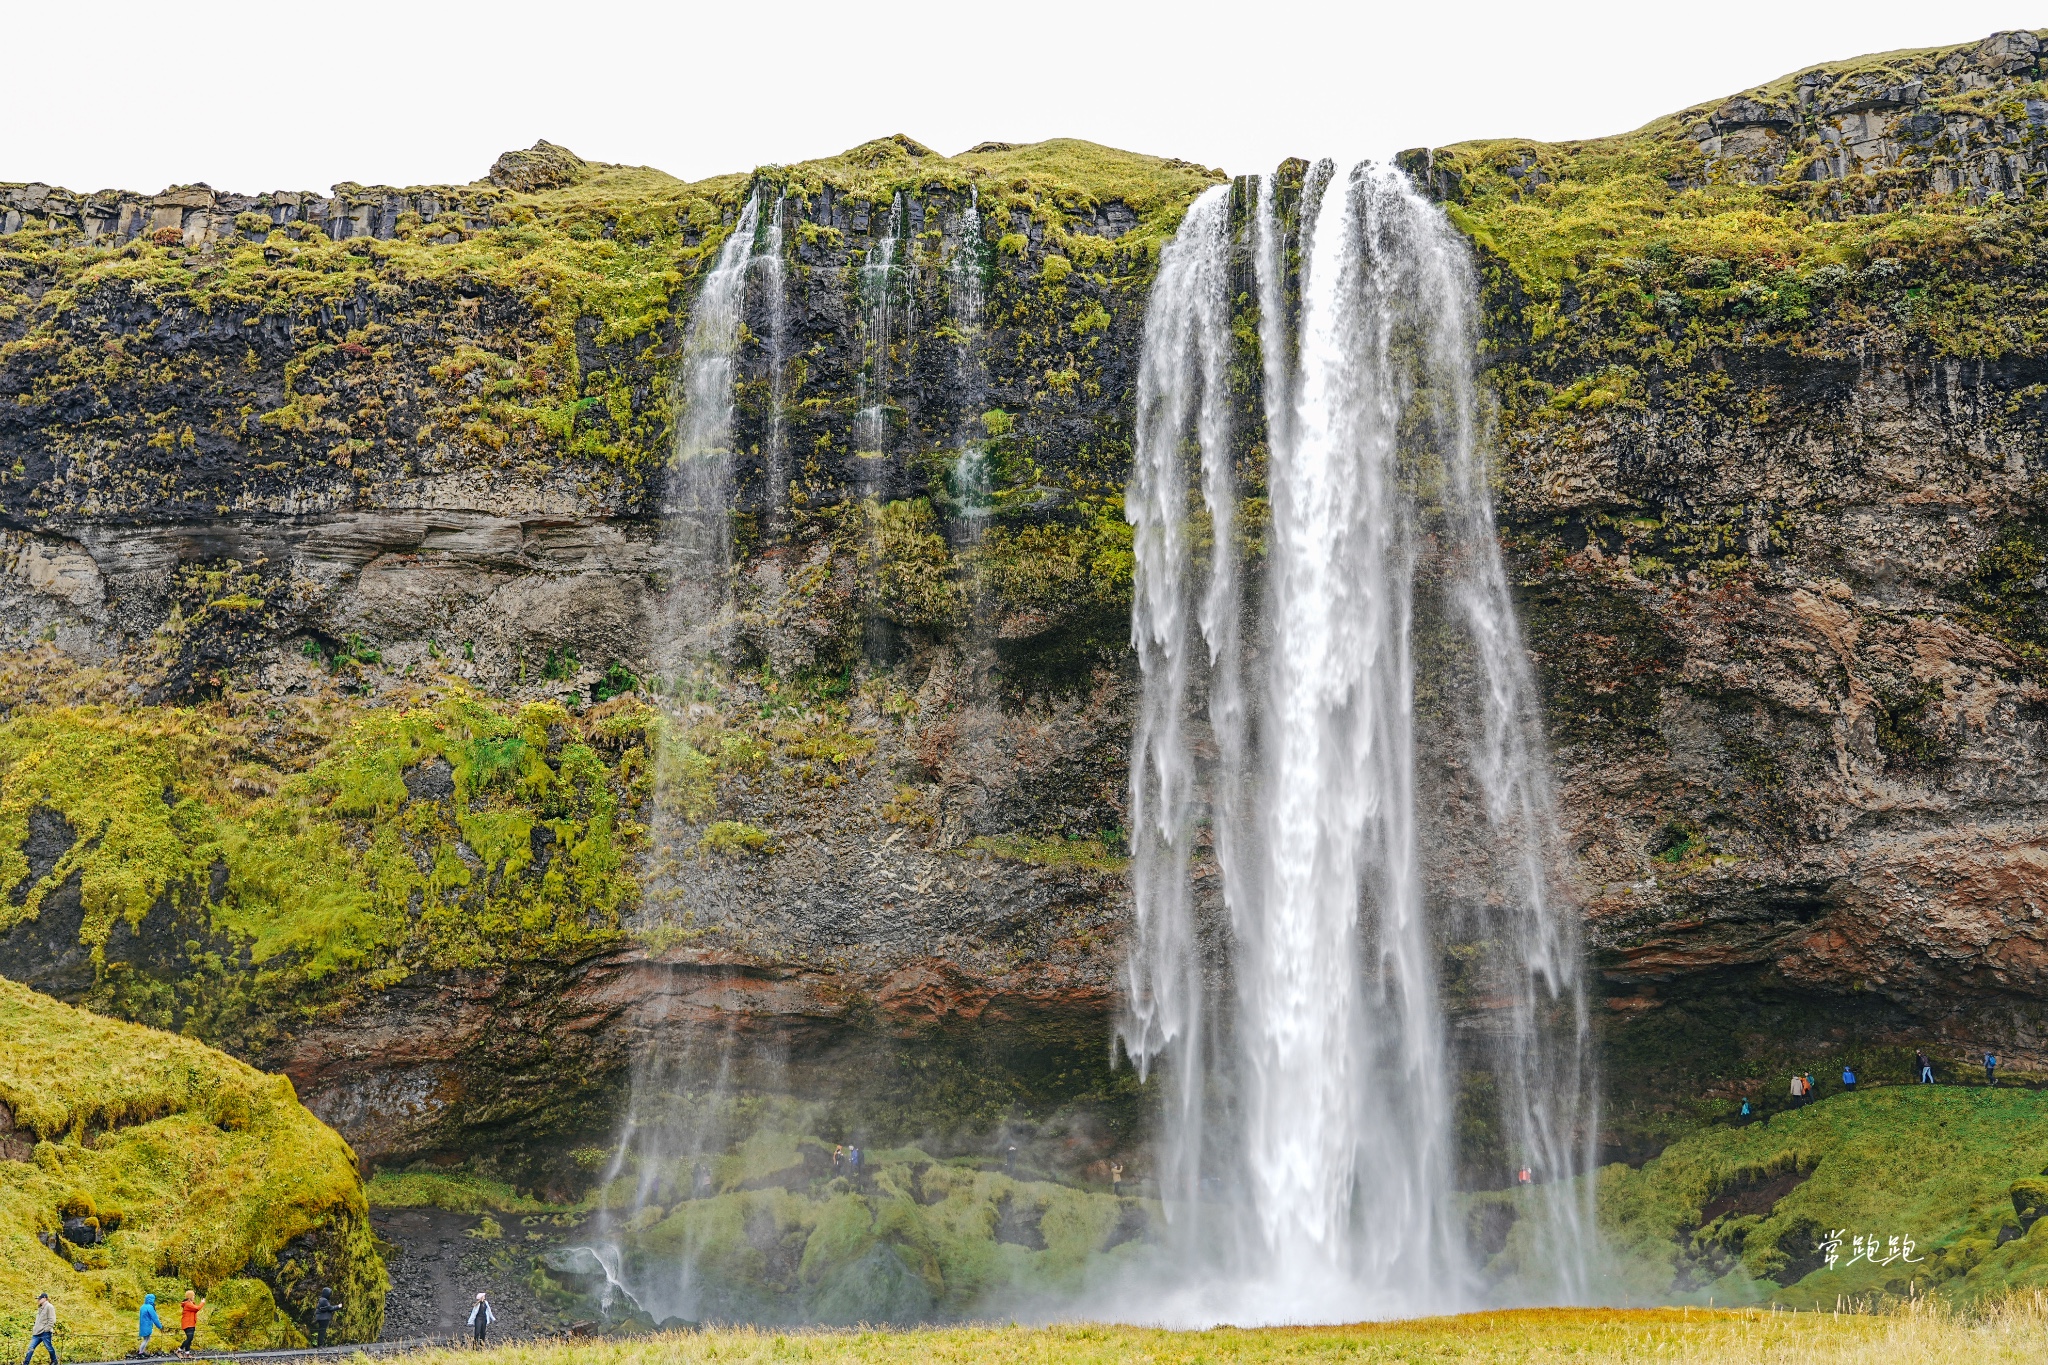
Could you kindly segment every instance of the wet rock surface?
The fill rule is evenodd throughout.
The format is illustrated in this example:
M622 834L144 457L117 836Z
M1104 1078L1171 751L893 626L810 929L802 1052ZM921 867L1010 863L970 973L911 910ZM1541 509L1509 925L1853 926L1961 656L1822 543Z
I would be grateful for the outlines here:
M474 1333L467 1320L478 1292L487 1293L497 1318L490 1330L492 1339L557 1336L580 1318L543 1303L529 1285L536 1256L561 1243L565 1233L548 1219L507 1214L471 1215L432 1208L374 1209L371 1224L386 1249L385 1259L392 1286L385 1305L384 1341L469 1339ZM501 1232L487 1239L474 1235L487 1224Z

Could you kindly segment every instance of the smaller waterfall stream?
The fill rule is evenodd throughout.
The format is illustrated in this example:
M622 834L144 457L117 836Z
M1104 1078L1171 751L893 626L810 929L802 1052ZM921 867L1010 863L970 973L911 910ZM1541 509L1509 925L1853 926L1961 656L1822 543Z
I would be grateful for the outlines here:
M857 453L862 460L873 462L874 468L864 476L871 492L889 451L889 428L887 408L891 361L893 313L900 231L905 214L904 196L900 190L892 198L881 235L872 242L859 272L864 331L860 405L856 425Z
M956 333L955 352L960 412L964 414L952 471L953 495L971 540L978 540L989 516L991 491L987 435L981 424L981 407L986 385L986 368L982 352L983 275L985 268L985 248L978 205L978 187L970 187L970 202L961 213L958 242L948 266L947 277L952 326Z
M664 508L673 579L668 599L666 639L692 657L707 654L710 632L725 600L731 552L729 511L733 479L732 437L738 350L749 265L754 255L759 217L759 194L748 199L699 290L685 334L682 362L674 400L678 414Z
M789 497L790 469L787 448L787 424L786 420L788 344L787 270L784 255L784 219L788 196L779 192L756 259L763 279L769 327L769 410L762 506L763 523L772 535L782 529Z

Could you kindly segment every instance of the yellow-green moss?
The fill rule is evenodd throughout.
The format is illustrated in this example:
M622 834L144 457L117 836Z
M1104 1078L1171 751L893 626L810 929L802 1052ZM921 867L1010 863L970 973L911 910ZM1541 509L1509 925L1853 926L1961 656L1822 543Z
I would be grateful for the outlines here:
M299 1106L288 1080L264 1074L192 1040L91 1015L0 978L0 1099L35 1142L29 1161L0 1160L0 1337L24 1337L38 1290L49 1290L59 1309L59 1353L109 1359L133 1348L134 1315L144 1293L154 1292L166 1319L184 1289L197 1285L209 1297L198 1344L240 1348L303 1344L303 1335L263 1280L243 1275L248 1267L290 1291L316 1278L333 1286L343 1307L337 1328L343 1340L373 1340L381 1329L386 1278L367 1220L367 1205L353 1155L341 1138ZM59 1232L65 1211L96 1217L110 1233L100 1247L69 1247L62 1257L39 1243L37 1234ZM323 1248L313 1256L291 1242L314 1233Z
M18 897L0 902L0 931L41 914L51 892L76 875L84 914L81 936L100 963L113 923L173 912L192 916L215 937L200 955L245 953L263 1013L310 986L317 994L395 981L415 970L567 956L611 942L639 889L627 857L644 835L632 812L654 781L644 748L655 713L623 700L575 717L551 702L508 708L451 686L416 693L413 704L375 708L325 704L292 718L327 734L310 765L285 753L303 733L277 710L92 705L17 708L0 727L0 882ZM24 847L32 811L41 806L64 817L76 840L48 874L30 883ZM410 799L406 776L445 761L453 791L447 799Z

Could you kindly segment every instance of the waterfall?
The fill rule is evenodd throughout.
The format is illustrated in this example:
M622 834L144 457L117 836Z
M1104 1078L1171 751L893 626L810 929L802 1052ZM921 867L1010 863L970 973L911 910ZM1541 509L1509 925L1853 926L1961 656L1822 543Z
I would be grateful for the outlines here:
M871 244L860 270L860 292L863 316L865 362L861 374L861 394L856 426L857 453L861 458L879 463L889 452L886 408L891 350L891 323L900 222L906 212L902 191L895 192L881 236ZM878 471L867 476L871 484Z
M1302 185L1292 281L1276 177L1262 179L1250 236L1265 405L1267 526L1239 531L1239 438L1230 425L1232 206L1227 186L1203 194L1164 253L1144 323L1134 468L1126 499L1136 561L1132 634L1144 682L1130 764L1134 925L1119 1038L1142 1075L1165 1063L1156 1173L1182 1258L1181 1296L1161 1314L1294 1322L1447 1310L1480 1303L1488 1290L1460 1213L1454 1121L1466 1072L1490 1069L1500 1102L1493 1116L1511 1167L1533 1173L1516 1206L1545 1272L1498 1293L1556 1300L1584 1294L1592 1110L1576 922L1553 882L1554 815L1533 691L1494 534L1474 380L1476 286L1467 248L1441 215L1392 170L1318 164ZM1485 828L1426 827L1419 798L1414 619L1425 564L1477 681L1462 720ZM1437 963L1453 943L1480 959L1488 991L1484 1048L1453 1047ZM1227 962L1207 953L1194 883L1212 860L1228 915ZM1425 872L1430 859L1480 864L1486 894L1454 897ZM1262 574L1259 640L1245 639L1246 600ZM1263 529L1264 561L1239 560Z
M1203 1130L1203 992L1189 899L1196 780L1185 716L1193 649L1187 583L1190 555L1184 437L1193 418L1205 468L1229 469L1226 375L1229 347L1226 297L1228 190L1217 186L1196 199L1175 239L1164 249L1146 316L1140 363L1134 468L1125 496L1136 564L1131 637L1146 682L1131 749L1130 819L1135 942L1124 972L1126 1009L1119 1036L1143 1077L1156 1057L1171 1050L1175 1065L1165 1084L1169 1118L1157 1160L1162 1198L1191 1218L1198 1206Z
M676 411L673 456L664 509L672 571L660 650L694 686L710 682L707 665L718 656L730 588L736 392L750 271L758 264L766 280L772 390L779 396L783 324L782 198L762 224L761 189L747 199L700 284L684 332L681 365L672 390ZM686 1246L675 1265L633 1265L624 1253L624 1237L633 1217L698 1196L686 1173L681 1190L676 1176L732 1141L729 1117L738 1072L761 1069L720 1008L693 1020L671 1002L649 1011L649 1024L664 1041L643 1043L634 1065L618 1142L599 1187L622 1197L624 1218L606 1201L593 1220L591 1252L603 1266L607 1312L622 1301L658 1317L698 1311L694 1246ZM653 801L651 842L660 855L650 870L647 919L653 925L679 923L664 902L690 873L685 860L697 833L668 799ZM657 788L676 780L669 766L656 765ZM787 487L768 489L767 508L775 508ZM771 484L778 447L770 436Z
M734 386L748 269L753 254L759 215L759 194L750 196L699 290L685 333L681 369L673 399L677 413L665 512L674 577L668 603L667 642L694 657L708 652L707 632L713 627L724 601L730 564L730 506L733 478Z
M984 247L978 203L978 188L970 186L970 201L960 217L960 239L949 264L947 277L952 330L956 333L955 351L962 426L954 459L953 494L971 538L977 540L990 512L990 481L985 434L978 430L982 397L986 387L985 369L980 350L983 298Z
M770 375L767 444L762 510L763 527L772 533L782 528L783 512L789 498L790 469L788 460L785 410L787 354L787 272L783 254L786 193L778 193L757 260L763 277L769 328Z

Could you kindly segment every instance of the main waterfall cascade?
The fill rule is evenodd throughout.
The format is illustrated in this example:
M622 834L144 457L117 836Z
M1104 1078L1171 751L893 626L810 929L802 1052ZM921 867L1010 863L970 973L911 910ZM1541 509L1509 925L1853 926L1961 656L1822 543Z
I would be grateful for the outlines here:
M1164 1112L1154 1159L1178 1287L1152 1297L1164 1320L1311 1321L1458 1309L1495 1298L1565 1302L1588 1294L1593 1096L1575 920L1555 890L1552 802L1532 688L1495 536L1474 384L1476 285L1464 240L1397 172L1364 164L1341 176L1323 162L1301 184L1291 253L1277 177L1262 177L1250 231L1263 393L1265 526L1248 521L1254 430L1238 430L1229 386L1236 241L1228 186L1203 194L1164 253L1146 317L1128 512L1136 561L1132 636L1144 682L1130 765L1134 926L1120 1043L1143 1075L1160 1069ZM1492 1168L1473 1180L1512 1191L1517 1275L1488 1277L1460 1175L1453 1123L1493 1134ZM1431 710L1418 726L1418 614L1430 620ZM1195 890L1214 870L1228 928L1207 926Z

